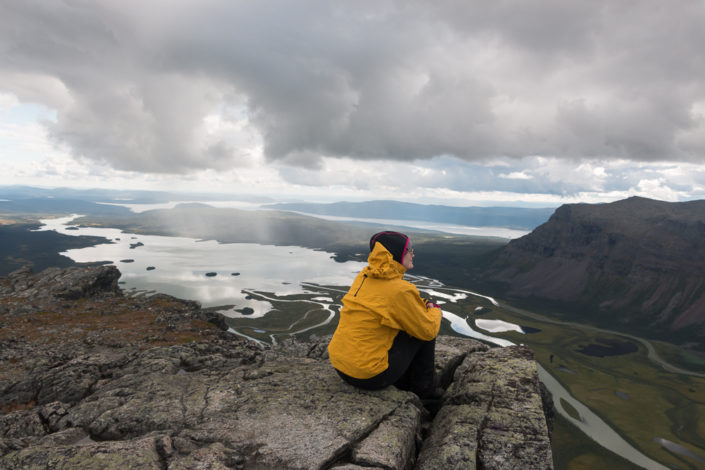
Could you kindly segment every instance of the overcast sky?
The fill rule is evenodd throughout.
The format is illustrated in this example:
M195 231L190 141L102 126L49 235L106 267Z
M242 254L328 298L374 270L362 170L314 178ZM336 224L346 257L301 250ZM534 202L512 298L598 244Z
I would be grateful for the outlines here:
M676 201L705 197L705 4L702 0L576 1L394 1L76 0L3 0L0 36L0 184L199 190L268 194L315 200L391 199L472 206L498 202L546 205L617 200L633 195Z

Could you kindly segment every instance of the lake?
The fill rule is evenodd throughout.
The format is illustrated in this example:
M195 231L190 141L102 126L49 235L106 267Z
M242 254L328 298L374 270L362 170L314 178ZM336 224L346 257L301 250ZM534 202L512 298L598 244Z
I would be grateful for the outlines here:
M73 236L86 235L104 237L112 242L81 249L74 249L61 253L77 262L95 262L106 261L116 265L122 274L121 287L126 290L154 291L201 302L203 307L234 305L241 309L246 307L253 308L255 317L265 314L266 306L248 297L248 288L280 295L306 293L305 282L335 285L347 285L367 263L351 261L341 263L333 261L331 253L294 246L281 246L240 243L221 244L216 241L176 237L132 234L109 228L76 227L69 222L78 216L61 218L41 220L44 225L38 230L54 230L60 233ZM231 316L241 315L233 310ZM215 272L215 277L206 275Z

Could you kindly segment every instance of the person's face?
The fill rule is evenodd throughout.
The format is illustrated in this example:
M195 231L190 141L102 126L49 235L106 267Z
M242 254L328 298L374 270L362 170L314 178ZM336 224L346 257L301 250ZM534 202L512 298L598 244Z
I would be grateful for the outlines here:
M406 253L404 255L402 264L408 271L408 269L412 269L414 266L413 262L414 256L414 251L413 249L410 245L407 249Z

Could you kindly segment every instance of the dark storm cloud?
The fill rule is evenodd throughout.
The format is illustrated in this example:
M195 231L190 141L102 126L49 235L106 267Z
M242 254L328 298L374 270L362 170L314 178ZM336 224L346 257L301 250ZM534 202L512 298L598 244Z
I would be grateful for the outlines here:
M200 168L225 168L241 164L241 150L227 133L205 133L203 118L228 108L241 108L262 137L265 157L299 167L318 168L321 156L407 160L453 155L468 161L536 155L575 159L615 157L634 160L702 161L705 154L705 21L705 5L696 1L590 2L538 1L352 2L309 1L99 2L78 1L51 2L12 0L5 3L0 24L0 87L26 99L58 106L57 121L48 125L53 138L81 157L106 161L116 168L153 172L183 172ZM51 90L26 85L49 77L61 85Z

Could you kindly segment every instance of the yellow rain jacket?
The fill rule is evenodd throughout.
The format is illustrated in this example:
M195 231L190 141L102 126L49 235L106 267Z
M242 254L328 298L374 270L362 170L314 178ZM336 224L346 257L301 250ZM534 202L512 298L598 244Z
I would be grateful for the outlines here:
M406 268L395 260L390 252L380 243L376 243L368 258L369 265L359 273L347 294L343 297L339 323L328 348L331 363L338 370L354 378L363 379L370 378L386 370L388 366L388 353L398 332L402 330L412 336L425 341L429 341L436 337L439 331L442 313L440 308L427 308L416 287L402 278Z

